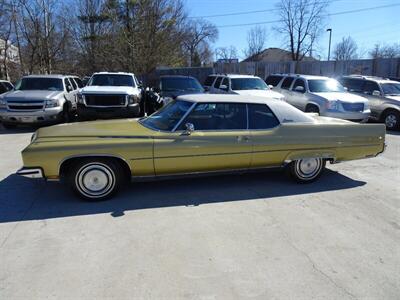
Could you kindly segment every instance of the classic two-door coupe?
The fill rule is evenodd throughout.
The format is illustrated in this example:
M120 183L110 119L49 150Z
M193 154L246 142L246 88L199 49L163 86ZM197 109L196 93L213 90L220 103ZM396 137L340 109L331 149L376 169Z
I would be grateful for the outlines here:
M17 174L29 177L41 177L54 180L64 178L78 195L88 200L101 200L109 197L116 192L126 178L158 178L173 175L179 175L259 169L271 167L285 167L297 182L311 182L320 176L327 160L332 163L349 160L373 157L384 151L385 128L384 124L361 124L304 113L282 101L270 99L235 95L220 95L204 94L181 96L150 116L138 120L132 119L87 122L59 125L40 129L33 135L30 145L22 151L24 166Z

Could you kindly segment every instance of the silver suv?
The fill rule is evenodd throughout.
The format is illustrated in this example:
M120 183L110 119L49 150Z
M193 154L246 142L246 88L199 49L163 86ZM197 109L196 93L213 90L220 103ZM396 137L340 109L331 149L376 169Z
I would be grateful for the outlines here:
M343 76L338 79L348 90L349 92L362 95L368 99L371 110L371 118L381 122L384 122L388 130L400 129L400 82L395 81L378 77L355 75Z
M51 123L61 121L68 122L74 114L76 110L76 94L79 87L71 76L59 75L30 75L24 77L16 84L15 89L0 96L0 120L5 128L12 128L19 124L32 124Z
M367 121L370 115L370 111L367 99L363 97L346 92L343 86L337 81L328 77L307 75L289 74L284 76L274 90L281 93L285 96L285 101L303 111L317 113L322 116L332 117L342 119L361 122Z

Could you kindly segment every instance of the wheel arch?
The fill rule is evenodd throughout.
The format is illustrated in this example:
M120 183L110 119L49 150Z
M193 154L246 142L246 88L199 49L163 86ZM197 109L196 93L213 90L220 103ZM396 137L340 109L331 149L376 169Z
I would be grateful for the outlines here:
M381 112L379 118L381 119L379 120L384 120L385 115L390 111L394 111L398 113L400 113L400 107L392 106L386 106Z
M333 162L337 161L336 160L336 153L333 151L323 151L314 150L310 151L298 151L290 152L286 157L284 161L284 165L290 164L292 162L298 160L310 158L321 158L328 161Z
M84 159L96 159L96 158L100 159L111 160L117 162L121 167L123 171L126 178L130 179L130 178L132 174L131 169L129 164L125 159L121 157L116 155L100 154L86 154L81 155L75 155L64 158L59 164L58 171L60 179L63 175L67 174L66 173L69 165L70 166L75 162Z

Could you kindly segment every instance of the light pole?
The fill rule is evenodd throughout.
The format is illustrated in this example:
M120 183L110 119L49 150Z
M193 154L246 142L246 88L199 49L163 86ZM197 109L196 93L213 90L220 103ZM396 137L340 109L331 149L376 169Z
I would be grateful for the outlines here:
M328 56L328 62L330 59L330 54L331 46L331 42L332 30L333 29L329 28L325 31L329 31L329 41Z

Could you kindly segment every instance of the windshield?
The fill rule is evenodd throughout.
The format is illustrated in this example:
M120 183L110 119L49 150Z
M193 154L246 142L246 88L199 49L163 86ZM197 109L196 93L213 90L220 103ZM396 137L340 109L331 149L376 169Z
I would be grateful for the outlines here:
M327 92L343 92L345 91L343 86L336 80L332 79L316 79L314 80L308 80L308 83L310 92L316 93Z
M59 91L63 91L64 89L62 80L57 78L23 78L22 80L18 82L17 86L14 88L17 90L40 90Z
M91 86L126 86L135 87L132 76L128 75L105 74L99 74L97 75L93 75L88 85Z
M180 78L174 77L176 78L173 77L169 78L162 78L161 81L161 90L164 91L189 91L204 92L203 88L198 81L192 78L186 77Z
M400 83L383 83L385 84L381 84L381 86L385 95L400 95Z
M177 124L192 105L193 103L185 101L178 100L174 100L150 116L140 121L142 124L146 126L156 130L171 131Z
M264 81L259 78L232 78L231 81L232 86L232 90L267 90L269 89L267 85Z

